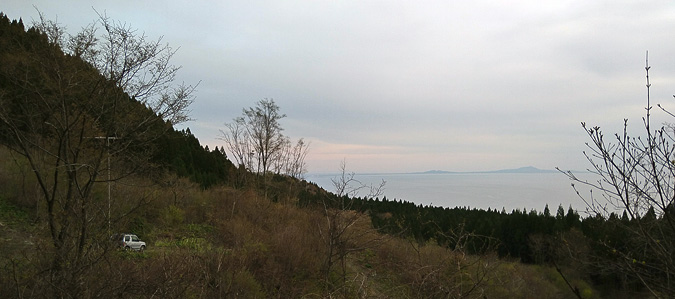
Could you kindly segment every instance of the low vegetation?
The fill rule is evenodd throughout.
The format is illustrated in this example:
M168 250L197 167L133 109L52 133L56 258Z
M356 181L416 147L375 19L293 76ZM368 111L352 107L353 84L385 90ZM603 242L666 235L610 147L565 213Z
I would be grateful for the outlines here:
M521 256L499 253L504 244L497 238L472 232L467 226L467 219L484 219L471 214L483 211L415 206L404 202L371 199L372 209L357 206L340 213L327 214L322 202L337 196L310 183L294 181L295 189L289 189L291 177L276 177L267 192L276 200L266 199L260 189L223 184L205 189L188 178L165 175L158 183L139 176L115 183L113 190L118 205L137 197L146 198L143 205L111 225L115 232L135 232L150 245L145 252L127 252L101 245L108 240L91 240L91 245L100 245L105 253L87 273L97 273L79 277L84 286L77 297L123 296L146 297L327 297L434 298L526 297L575 298L574 288L585 298L599 298L609 294L624 294L626 298L643 291L635 285L623 284L617 274L596 272L585 258L592 254L591 242L575 227L550 234L534 233L531 228L520 231L506 222L502 224L527 237L522 241L531 252L526 264ZM36 207L33 202L5 192L0 197L3 246L0 284L15 297L41 297L54 292L48 276L50 248L41 207ZM407 206L423 215L435 209L439 215L463 214L466 218L454 222L454 229L443 231L439 225L428 237L415 235L413 228L407 229L406 215L396 213ZM3 160L1 182L6 185L31 184L29 176L23 177L15 172L24 162L18 158ZM336 222L353 220L341 239L330 245L322 233L330 230L326 215L340 215ZM529 214L489 212L504 219L529 217L556 222L557 217L536 213ZM334 265L326 272L332 250L350 249L338 259L333 256ZM94 196L105 197L106 187L101 185ZM471 244L481 241L481 250ZM421 223L432 223L431 217ZM402 224L393 226L396 218ZM340 209L341 205L326 208ZM97 228L106 233L106 227Z
M131 197L146 196L147 203L113 225L115 231L135 232L149 244L145 252L127 252L112 248L102 248L107 251L89 272L97 274L80 276L80 283L85 285L77 297L102 297L123 296L146 297L348 297L408 298L413 297L525 297L548 293L551 298L574 298L553 267L528 265L511 258L501 258L495 253L469 254L460 247L452 248L429 241L423 242L397 234L386 234L373 227L366 213L354 211L342 213L337 222L358 214L364 215L353 223L337 248L355 248L326 273L330 247L321 232L328 231L324 210L298 204L297 198L285 192L276 193L277 202L266 199L258 190L220 186L204 189L185 178L178 178L181 189L161 188L141 177L115 184L115 193ZM12 297L50 297L55 286L49 284L49 237L38 212L31 206L23 207L3 194L0 200L3 241L1 286ZM310 183L303 183L302 189L320 196L330 196ZM596 294L595 290L586 283L577 285L587 294ZM568 272L576 284L584 281L583 274ZM287 190L287 181L278 179L275 190ZM2 176L4 183L18 183L17 179ZM92 245L100 244L108 240L91 240ZM96 192L106 194L104 188ZM4 163L22 163L18 160Z

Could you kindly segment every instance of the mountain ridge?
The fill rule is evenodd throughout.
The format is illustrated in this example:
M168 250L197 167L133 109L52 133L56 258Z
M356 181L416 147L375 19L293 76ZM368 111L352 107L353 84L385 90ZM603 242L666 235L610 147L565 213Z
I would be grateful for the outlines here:
M460 174L481 173L485 174L494 173L553 173L558 172L555 170L541 169L531 166L524 167L510 169L506 169L487 171L452 171L436 170L432 170L421 172L412 172L407 174Z
M558 173L558 171L553 169L541 169L531 166L517 168L486 171L455 171L435 170L431 170L419 172L372 172L354 173L357 175L408 175L451 174L489 174L510 173L514 174L521 173ZM315 172L311 173L307 173L309 177L317 177L334 176L339 175L339 173L325 172Z

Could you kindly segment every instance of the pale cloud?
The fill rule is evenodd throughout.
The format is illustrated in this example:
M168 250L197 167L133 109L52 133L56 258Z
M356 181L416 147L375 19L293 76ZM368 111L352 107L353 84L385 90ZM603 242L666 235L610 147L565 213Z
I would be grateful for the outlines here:
M202 142L214 146L223 144L217 139L218 129L260 98L273 98L288 117L282 120L287 135L312 141L308 160L310 172L335 171L344 158L352 170L360 172L398 172L434 170L485 170L529 166L584 169L587 165L582 153L587 138L579 122L602 126L610 134L620 131L626 117L638 133L645 104L644 70L645 50L650 50L653 101L672 105L675 79L675 41L670 36L675 23L675 5L670 1L550 1L275 1L165 1L160 4L147 1L70 1L66 4L53 1L8 1L0 8L11 18L36 19L33 3L49 18L56 17L73 31L96 18L91 6L154 37L164 36L163 40L180 49L173 62L183 66L179 80L189 83L201 82L189 126ZM670 118L654 113L660 124Z

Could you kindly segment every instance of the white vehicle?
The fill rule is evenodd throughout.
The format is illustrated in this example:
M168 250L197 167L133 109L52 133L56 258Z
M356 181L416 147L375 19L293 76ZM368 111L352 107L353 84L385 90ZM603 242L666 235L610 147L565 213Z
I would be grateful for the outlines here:
M114 236L114 239L119 242L121 248L126 250L130 250L143 251L146 247L146 243L137 236L133 234L119 234Z

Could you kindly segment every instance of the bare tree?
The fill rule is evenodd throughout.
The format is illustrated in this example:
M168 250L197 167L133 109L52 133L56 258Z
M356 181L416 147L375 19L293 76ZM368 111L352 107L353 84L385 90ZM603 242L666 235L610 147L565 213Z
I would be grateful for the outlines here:
M108 233L105 229L105 203L95 198L93 194L98 183L122 178L142 169L153 149L152 142L173 125L188 119L187 109L193 100L194 86L172 84L179 68L169 64L174 51L160 40L151 41L125 24L116 22L101 14L98 21L86 27L78 34L70 35L57 23L47 20L42 15L28 34L33 40L5 45L8 55L0 56L0 81L7 83L0 87L0 143L25 157L33 171L46 209L46 215L53 252L49 269L49 284L53 286L55 297L81 297L84 291L81 279L103 255ZM121 167L110 176L107 159L112 156Z
M637 137L628 135L628 119L624 120L624 128L622 134L615 134L613 141L608 141L599 127L587 127L586 123L581 123L591 140L588 144L590 153L583 152L591 165L590 171L598 177L597 181L583 180L570 171L565 172L573 181L586 185L599 192L601 196L595 195L585 196L577 192L585 202L592 216L608 219L613 213L620 214L625 212L629 219L625 222L615 221L626 234L626 247L618 248L613 244L602 242L608 253L602 260L607 268L636 278L656 297L668 297L675 293L675 286L671 280L675 275L675 202L675 131L667 127L651 129L651 114L649 68L648 59L646 65L647 108L643 123L646 135ZM662 108L669 115L675 117L673 114Z
M276 173L284 174L297 179L302 179L306 171L306 165L305 160L309 147L309 143L305 142L303 138L299 139L294 145L290 139L286 137L282 146L282 150L278 152L272 160L273 164L273 168Z
M255 107L251 107L243 110L248 136L251 140L251 144L257 160L257 172L264 174L268 172L271 165L271 158L275 156L282 149L285 139L282 133L283 129L278 121L287 116L279 113L279 106L275 104L274 99L263 99L258 101Z
M249 170L264 174L269 171L272 164L272 159L283 149L286 139L282 133L283 129L278 121L287 115L279 113L279 107L275 104L273 99L262 99L256 103L256 107L251 107L243 110L242 116L234 119L232 123L226 123L227 131L220 130L221 135L220 139L226 142L228 148L235 158L238 164L246 166Z
M355 179L355 173L346 171L346 163L343 159L340 165L340 174L331 180L335 189L335 197L328 197L322 202L325 222L319 225L318 233L324 242L326 249L326 255L323 268L325 279L329 292L340 290L346 281L347 271L346 260L349 254L365 250L374 246L381 240L381 236L377 230L373 228L369 218L363 213L352 210L354 202L361 191L367 190L366 198L374 198L382 196L386 183L383 179L379 185L367 185ZM340 272L341 281L331 280L331 274L336 264L340 266Z
M306 170L305 159L308 152L309 144L300 138L295 145L291 142L290 138L282 134L283 129L279 121L287 115L280 113L280 109L273 99L262 99L256 103L256 106L243 110L242 116L236 118L230 123L225 124L227 130L220 130L220 139L225 141L227 148L238 164L265 177L271 171L300 179Z
M293 177L301 179L307 171L306 166L305 159L308 153L310 143L301 138L297 142L290 150L289 161L286 168L286 174L287 174Z
M251 169L253 163L252 160L253 154L245 127L246 125L243 117L237 117L230 123L226 123L227 131L220 130L220 135L219 139L225 141L228 150L234 158L237 165L246 167L247 169Z

